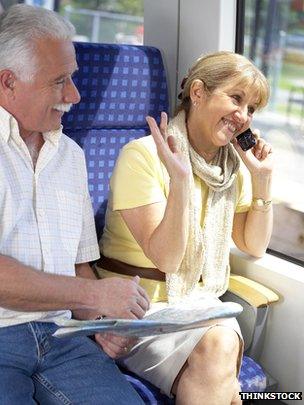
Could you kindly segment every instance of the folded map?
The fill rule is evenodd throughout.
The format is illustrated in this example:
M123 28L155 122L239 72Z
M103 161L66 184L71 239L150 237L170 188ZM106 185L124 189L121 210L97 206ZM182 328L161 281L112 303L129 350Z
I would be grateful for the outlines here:
M243 309L241 305L233 302L225 302L218 304L205 306L200 303L193 306L176 305L168 306L164 308L147 315L142 320L118 319L105 318L98 320L81 321L79 320L60 320L56 321L58 328L54 335L58 337L64 337L74 335L92 335L96 333L111 333L124 336L133 337L141 337L174 332L203 327L216 323L221 319L235 317L241 313Z

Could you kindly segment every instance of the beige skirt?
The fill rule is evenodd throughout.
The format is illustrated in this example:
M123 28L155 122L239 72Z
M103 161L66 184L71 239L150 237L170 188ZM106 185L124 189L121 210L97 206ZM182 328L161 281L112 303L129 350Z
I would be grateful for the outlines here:
M132 349L127 356L119 359L119 363L134 373L150 382L170 397L172 386L179 372L198 343L209 329L217 325L229 327L237 333L240 339L240 350L237 363L238 374L239 372L243 350L243 340L239 325L235 317L217 321L210 326L196 329L142 338L138 342ZM152 305L151 309L154 313L156 305L159 309L160 302ZM220 300L213 298L212 304L217 301L220 305Z

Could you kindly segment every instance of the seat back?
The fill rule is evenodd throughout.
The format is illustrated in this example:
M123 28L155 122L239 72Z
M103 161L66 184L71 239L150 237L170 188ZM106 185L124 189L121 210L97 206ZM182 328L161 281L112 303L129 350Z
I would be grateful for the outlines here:
M168 92L165 72L160 51L154 47L123 45L80 43L75 43L76 52L79 69L74 78L75 83L81 95L81 101L70 110L63 118L64 133L76 141L85 152L88 172L89 190L92 200L98 239L101 235L103 228L109 188L109 181L118 153L122 146L131 140L148 134L149 130L145 118L148 114L159 120L161 111L168 111Z

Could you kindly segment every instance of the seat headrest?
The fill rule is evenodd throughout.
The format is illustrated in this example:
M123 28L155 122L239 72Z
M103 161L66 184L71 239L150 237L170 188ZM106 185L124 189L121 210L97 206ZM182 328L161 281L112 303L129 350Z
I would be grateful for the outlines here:
M154 47L125 45L75 43L76 52L79 70L73 78L81 96L81 102L74 106L69 114L65 114L63 121L64 128L68 129L129 128L142 128L147 127L145 118L148 114L158 118L161 111L168 111L168 93L165 72L160 51Z

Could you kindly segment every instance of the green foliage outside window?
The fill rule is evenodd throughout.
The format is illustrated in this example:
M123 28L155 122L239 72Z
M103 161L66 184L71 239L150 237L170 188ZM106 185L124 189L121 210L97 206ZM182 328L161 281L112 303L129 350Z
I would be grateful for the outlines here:
M117 13L130 14L128 15L143 16L143 0L61 0L61 7L68 5L72 6L74 8L92 9L93 10L109 11Z

